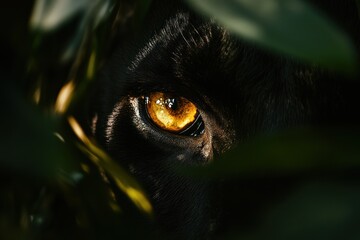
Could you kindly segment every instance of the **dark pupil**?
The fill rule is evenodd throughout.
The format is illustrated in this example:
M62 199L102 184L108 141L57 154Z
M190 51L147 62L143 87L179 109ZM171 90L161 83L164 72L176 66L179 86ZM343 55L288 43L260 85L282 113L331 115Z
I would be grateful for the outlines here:
M166 106L170 109L174 111L177 111L179 107L179 104L177 99L175 98L167 98L165 101Z

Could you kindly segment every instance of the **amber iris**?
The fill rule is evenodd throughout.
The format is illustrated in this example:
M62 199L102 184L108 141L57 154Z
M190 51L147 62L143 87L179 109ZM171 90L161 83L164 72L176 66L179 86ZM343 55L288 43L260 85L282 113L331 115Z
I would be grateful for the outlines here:
M178 133L182 132L189 128L196 120L198 116L198 112L196 106L191 102L185 98L161 92L153 92L146 97L146 108L149 118L159 127L167 131Z

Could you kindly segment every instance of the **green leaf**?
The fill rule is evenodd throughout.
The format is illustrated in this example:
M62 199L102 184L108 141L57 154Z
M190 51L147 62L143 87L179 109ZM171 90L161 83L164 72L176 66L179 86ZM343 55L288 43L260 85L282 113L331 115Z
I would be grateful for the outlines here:
M252 41L266 48L298 58L300 60L332 69L348 73L356 72L356 56L354 47L349 38L328 19L318 12L312 7L304 2L299 0L230 0L226 1L210 0L186 0L193 8L206 15L213 18L232 32L247 40Z
M360 166L360 145L359 132L354 129L350 130L330 130L328 129L324 131L307 129L303 130L290 131L270 136L261 137L239 145L223 155L219 159L215 159L214 163L207 166L188 169L188 173L203 176L219 177L250 176L261 176L266 175L270 176L279 175L289 175L302 172L322 169L325 170L337 170Z
M0 146L0 167L3 172L6 168L8 172L12 171L20 173L26 173L33 176L42 176L54 178L59 168L66 168L70 166L72 159L68 150L61 141L56 138L55 130L56 123L51 119L45 117L36 110L35 107L26 102L22 99L21 95L17 93L17 89L7 82L3 82L3 89L0 90L1 95L0 98L1 102L0 104L3 111L3 116L0 120L1 129Z
M292 239L297 240L308 239L312 239L316 240L321 239L359 239L360 236L357 225L360 219L360 209L358 203L360 199L359 188L358 183L348 184L341 184L330 182L313 182L304 184L289 195L280 200L269 209L263 212L261 223L254 229L247 233L237 233L236 229L226 237L220 239L240 239L249 240L274 239L279 240Z

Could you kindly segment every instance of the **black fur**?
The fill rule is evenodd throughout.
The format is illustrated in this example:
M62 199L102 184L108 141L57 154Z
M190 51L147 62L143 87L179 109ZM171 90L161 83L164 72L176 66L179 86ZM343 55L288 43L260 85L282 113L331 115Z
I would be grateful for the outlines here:
M101 89L96 95L96 124L93 130L98 140L114 158L129 169L142 183L152 200L157 218L163 229L180 238L189 239L198 239L210 237L211 232L223 230L222 221L231 218L230 214L215 196L221 194L222 187L217 183L183 177L173 171L173 164L198 165L206 164L235 144L259 134L273 132L297 126L310 125L339 125L359 123L359 118L356 113L358 105L356 93L358 88L356 81L348 81L344 76L332 73L325 70L301 64L291 58L278 55L259 48L232 35L225 29L213 22L199 16L191 11L179 1L165 1L154 1L143 33L124 46L118 48L106 66L100 79ZM176 135L157 129L145 118L141 97L153 91L173 92L192 101L199 109L205 124L205 133L197 138ZM347 32L353 39L355 43L359 43L359 28L357 11L355 1L328 1L312 1Z

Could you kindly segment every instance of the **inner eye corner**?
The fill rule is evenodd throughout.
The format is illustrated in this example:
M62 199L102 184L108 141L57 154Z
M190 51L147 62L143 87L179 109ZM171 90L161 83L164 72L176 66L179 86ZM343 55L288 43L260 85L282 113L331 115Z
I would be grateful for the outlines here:
M158 92L152 92L140 98L144 104L145 115L151 123L156 127L164 131L177 135L196 137L203 134L205 129L205 125L202 118L200 113L196 105L186 98L172 93Z

